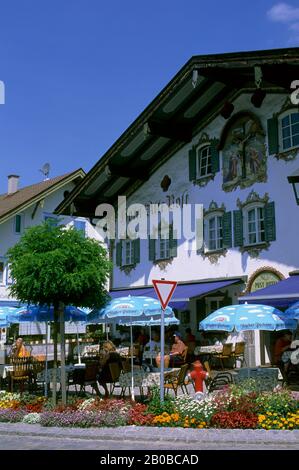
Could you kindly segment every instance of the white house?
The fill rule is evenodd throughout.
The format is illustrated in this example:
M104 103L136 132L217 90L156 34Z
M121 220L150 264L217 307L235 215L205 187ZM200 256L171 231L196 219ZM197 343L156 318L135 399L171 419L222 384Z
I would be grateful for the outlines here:
M178 308L183 332L187 325L197 332L200 319L221 306L238 302L238 297L279 281L299 268L298 236L299 230L299 209L287 178L299 168L299 109L290 85L299 77L299 48L192 57L187 63L101 159L57 209L58 213L95 217L97 206L108 202L116 207L119 195L127 196L127 206L136 203L145 205L149 216L151 209L148 204L202 204L204 208L204 244L199 250L192 249L189 241L183 236L177 240L172 234L166 241L159 230L158 239L117 240L110 243L114 266L111 282L111 296L119 296L128 293L154 295L152 280L162 278L179 281L172 305ZM252 365L270 362L270 335L256 331L247 333L247 360Z
M17 305L16 299L10 298L8 288L11 282L6 257L7 250L17 242L26 228L39 224L49 218L59 218L62 223L72 225L85 232L86 236L98 238L97 234L90 222L81 217L68 217L58 216L53 214L55 208L73 189L83 178L85 174L82 168L78 170L25 187L19 189L19 177L15 175L8 176L8 188L7 193L0 195L0 305Z

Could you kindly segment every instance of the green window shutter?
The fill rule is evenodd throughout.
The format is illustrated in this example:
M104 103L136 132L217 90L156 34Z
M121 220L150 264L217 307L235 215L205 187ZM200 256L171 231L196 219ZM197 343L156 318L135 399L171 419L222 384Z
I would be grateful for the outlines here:
M169 245L170 257L177 257L177 242L176 233L173 229L173 228L172 224L170 227L169 234Z
M275 154L278 153L279 149L279 143L278 124L278 120L276 117L272 117L274 118L268 119L267 124L268 144L268 151L269 155Z
M274 241L276 240L276 233L275 212L275 204L276 203L273 202L266 204L264 208L265 228L265 238L267 242Z
M132 241L133 245L134 260L134 264L136 264L140 262L140 239L136 239Z
M219 140L215 138L213 139L212 139L210 144L211 150L211 161L212 173L216 173L219 172L220 169L219 152L218 150Z
M118 266L122 266L122 241L121 241L116 244L116 265Z
M155 253L156 247L156 240L154 239L149 238L149 260L151 261L155 261L156 257L155 255L157 254Z
M231 248L232 246L232 213L230 212L225 212L223 215L222 219L222 223L223 243L223 248Z
M243 217L242 210L235 210L234 212L233 210L234 226L234 246L243 246Z
M189 181L192 181L196 179L196 149L197 148L193 147L192 148L189 152Z
M21 233L21 215L16 215L15 218L15 232L17 233Z

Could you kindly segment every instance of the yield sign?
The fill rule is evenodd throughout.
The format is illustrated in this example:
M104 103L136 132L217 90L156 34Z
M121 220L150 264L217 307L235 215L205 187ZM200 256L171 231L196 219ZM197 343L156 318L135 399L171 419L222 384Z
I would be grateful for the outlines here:
M151 281L153 282L154 288L156 292L160 302L163 309L167 309L166 308L170 300L177 285L177 281L156 280Z

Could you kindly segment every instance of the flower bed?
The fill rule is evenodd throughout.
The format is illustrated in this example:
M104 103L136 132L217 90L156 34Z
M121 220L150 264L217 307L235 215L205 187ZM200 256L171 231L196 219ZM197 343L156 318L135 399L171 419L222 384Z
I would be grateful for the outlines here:
M285 389L272 392L257 393L254 381L250 380L240 385L232 385L223 390L214 392L200 401L195 400L193 396L183 395L176 398L172 396L166 396L164 402L160 404L160 394L158 388L152 390L150 399L146 404L136 403L128 399L74 398L65 406L58 404L54 409L51 402L42 397L38 397L27 394L14 394L0 391L0 422L22 422L30 424L39 424L43 426L76 427L92 427L132 425L143 426L198 428L251 429L299 429L299 396Z

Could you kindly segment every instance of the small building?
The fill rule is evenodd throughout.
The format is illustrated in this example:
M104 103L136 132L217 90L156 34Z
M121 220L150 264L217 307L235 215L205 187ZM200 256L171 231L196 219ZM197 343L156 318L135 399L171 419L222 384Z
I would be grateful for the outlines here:
M97 233L92 226L89 221L81 217L58 216L53 213L55 208L74 188L83 178L86 175L82 169L81 169L59 176L28 186L21 188L19 186L19 176L13 175L8 176L8 188L7 193L0 195L0 238L1 242L0 247L0 305L5 306L13 306L18 304L17 301L9 296L8 288L11 283L10 273L6 258L7 250L17 242L26 228L37 225L50 218L66 225L70 224L85 232L86 236L97 237Z
M299 76L299 48L288 49L201 56L192 57L159 94L103 156L73 191L57 208L57 213L94 218L99 214L103 217L102 204L111 204L119 213L124 210L119 204L119 196L126 196L126 207L136 205L124 216L127 224L139 218L137 203L144 205L148 219L161 203L166 207L176 206L182 210L185 205L199 205L203 208L202 243L195 248L187 237L174 235L174 222L170 221L169 237L163 238L162 218L157 218L156 239L150 236L134 239L127 233L110 241L110 254L115 264L111 278L111 295L140 294L154 295L151 280L164 278L178 281L179 285L175 292L172 305L177 308L183 334L188 325L198 336L198 322L211 312L222 306L237 303L239 297L277 282L299 267L298 237L299 227L299 212L288 178L298 167L299 133L299 114L295 83ZM251 366L270 362L270 338L267 333L247 332L247 357Z

